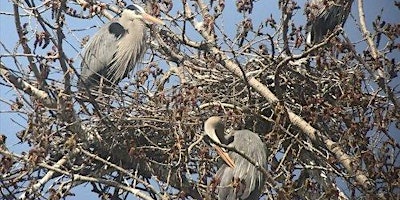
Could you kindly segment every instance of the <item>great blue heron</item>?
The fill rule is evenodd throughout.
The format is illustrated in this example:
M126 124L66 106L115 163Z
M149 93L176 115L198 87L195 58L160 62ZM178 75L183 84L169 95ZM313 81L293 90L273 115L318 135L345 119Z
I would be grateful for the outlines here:
M218 191L218 199L222 200L245 199L258 199L262 191L264 183L264 175L252 164L248 160L237 153L232 151L227 154L221 149L218 146L214 145L221 157L226 163L221 166L217 172L215 178ZM216 116L208 118L204 124L205 133L216 143L224 144L234 148L243 153L261 166L266 168L266 147L257 134L248 130L238 130L228 135L225 135L224 130L224 125L221 118Z
M146 50L146 42L145 23L143 20L159 24L165 24L160 20L146 13L143 8L135 4L126 7L123 11L119 19L110 22L101 27L88 43L82 59L81 68L81 83L86 87L90 88L99 83L102 78L104 83L108 85L117 83L128 75L128 74L134 67L136 63L142 59Z
M343 26L348 17L351 10L351 7L353 0L311 0L307 2L305 10L307 17L307 28L306 26L307 36L306 41L309 45L318 43L323 40L327 33L334 31L335 27L339 25Z

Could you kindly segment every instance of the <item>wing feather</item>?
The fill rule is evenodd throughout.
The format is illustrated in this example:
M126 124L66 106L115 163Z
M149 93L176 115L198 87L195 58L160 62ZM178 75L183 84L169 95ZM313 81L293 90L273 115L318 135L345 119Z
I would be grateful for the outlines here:
M87 86L89 87L98 82L102 76L108 78L107 75L108 67L114 56L117 50L118 41L125 33L123 27L119 23L115 22L109 22L100 28L98 32L93 36L85 48L81 65L82 72L81 73L81 78L83 82Z
M326 35L329 31L333 31L335 27L339 25L343 26L351 10L351 7L353 0L310 0L309 4L306 8L307 20L307 44L314 44L322 41Z

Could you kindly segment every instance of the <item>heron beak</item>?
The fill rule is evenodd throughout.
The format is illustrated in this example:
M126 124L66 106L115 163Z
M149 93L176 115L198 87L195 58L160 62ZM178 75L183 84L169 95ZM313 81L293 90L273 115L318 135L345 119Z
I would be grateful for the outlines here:
M235 163L234 162L227 153L223 150L222 149L222 148L216 145L213 145L216 150L216 151L218 154L225 162L229 167L233 168L235 167Z
M146 13L142 13L141 15L144 20L154 23L162 25L166 24L161 20L157 18Z

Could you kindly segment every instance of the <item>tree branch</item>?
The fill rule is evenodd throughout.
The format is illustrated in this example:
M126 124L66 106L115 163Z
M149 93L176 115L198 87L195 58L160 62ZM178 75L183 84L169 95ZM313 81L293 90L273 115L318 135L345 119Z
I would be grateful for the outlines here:
M43 91L38 89L21 78L14 76L6 67L3 63L0 63L0 74L4 81L5 81L11 84L16 88L23 91L27 94L31 96L35 97L41 101L47 108L51 108L53 109L57 107L57 105L55 101L51 98L49 96L46 92Z

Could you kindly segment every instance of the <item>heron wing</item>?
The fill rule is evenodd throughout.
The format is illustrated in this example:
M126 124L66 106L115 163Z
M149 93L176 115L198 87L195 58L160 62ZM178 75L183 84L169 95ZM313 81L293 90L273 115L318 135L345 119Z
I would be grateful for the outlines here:
M217 172L216 176L220 182L218 190L219 195L219 199L257 199L261 192L264 182L264 176L257 168L240 155L234 152L230 152L229 155L234 161L236 165L233 169L224 164ZM261 165L265 168L266 166L266 148L257 134L247 130L242 130L240 131L236 131L234 135L234 140L232 144L237 150L242 152Z
M85 49L81 65L81 78L83 82L89 87L99 81L101 77L105 77L109 79L107 76L109 68L109 66L112 61L117 49L117 45L118 41L126 32L122 25L117 22L109 22L100 28L98 32L91 38Z
M333 31L337 25L343 25L347 19L351 9L352 0L349 1L337 0L336 1L332 0L327 3L321 0L311 0L308 8L308 12L305 13L308 13L307 34L307 43L311 44L312 43L317 43L323 40L328 31Z
M219 200L230 199L237 199L235 193L235 189L236 188L232 187L232 182L234 175L233 169L225 164L223 164L219 169L216 174L216 176L215 176L219 183L218 186L218 198Z

